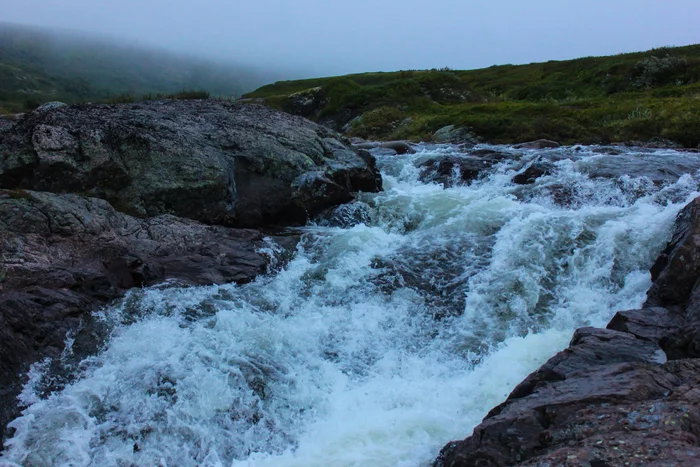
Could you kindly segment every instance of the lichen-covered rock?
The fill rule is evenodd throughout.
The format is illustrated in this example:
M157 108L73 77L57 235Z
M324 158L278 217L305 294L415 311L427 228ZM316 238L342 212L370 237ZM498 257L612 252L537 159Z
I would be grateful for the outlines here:
M314 87L289 95L285 104L285 110L287 110L294 115L298 115L307 118L315 117L328 104L329 100L324 94L322 87Z
M448 125L437 130L432 136L432 142L438 143L467 144L473 145L477 144L477 140L468 128L464 127L455 127L455 125Z
M108 200L117 210L139 217L172 214L213 224L244 226L295 222L302 223L317 212L315 206L325 205L322 200L296 196L307 173L319 173L344 191L343 199L350 199L356 190L379 191L381 184L366 184L366 180L380 180L375 169L336 133L309 121L258 105L241 105L221 100L156 101L133 104L109 105L47 106L25 115L22 119L0 126L0 188L37 190L58 193L74 193ZM308 205L297 205L300 199L310 200Z

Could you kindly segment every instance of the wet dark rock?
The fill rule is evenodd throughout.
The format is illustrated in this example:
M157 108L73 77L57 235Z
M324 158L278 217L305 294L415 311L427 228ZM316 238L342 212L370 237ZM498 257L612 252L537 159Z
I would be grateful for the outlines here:
M513 177L512 182L516 184L523 185L533 184L539 178L543 176L552 174L554 170L554 164L547 162L537 161Z
M560 144L554 141L543 139L517 144L512 147L518 149L539 149L556 148L560 147Z
M623 311L616 313L608 325L606 329L615 330L631 334L638 338L650 341L656 344L660 343L683 326L685 321L683 313L676 310L671 310L661 307L651 307L638 310Z
M271 259L258 251L265 245L264 236L260 231L212 226L170 215L141 219L119 213L105 200L68 194L56 194L17 190L0 190L0 327L0 425L3 429L11 418L18 415L14 398L18 393L21 373L27 371L30 364L48 357L56 358L61 355L67 333L79 329L89 331L92 311L124 295L128 289L174 280L181 284L201 285L248 282L266 271ZM286 248L293 248L299 238L276 236L271 239ZM94 341L84 352L94 352L99 342Z
M367 142L356 144L355 143L354 148L367 150L372 149L379 148L392 150L396 152L396 154L413 154L416 152L408 141L385 141L383 142Z
M599 148L594 148L590 151L597 154L619 155L623 153L623 151L617 148L613 147L597 147Z
M551 184L546 187L544 191L554 202L556 204L563 207L571 207L577 202L575 190L571 186L563 184Z
M521 155L517 154L505 153L491 149L483 148L482 149L470 150L469 153L470 155L484 159L498 161L516 159Z
M682 429L680 423L686 423L690 426L700 421L700 411L696 408L700 399L700 391L688 391L700 382L700 360L664 363L663 354L655 344L622 332L585 328L576 331L569 348L555 356L518 386L504 403L490 412L471 437L462 442L450 443L443 449L435 465L444 467L477 466L545 465L545 461L555 465L566 465L567 460L576 459L586 463L598 459L617 465L637 454L645 461L661 460L686 461L700 455L698 444L700 431ZM683 450L665 449L660 452L649 452L649 439L663 438Z
M490 159L481 158L470 156L457 157L453 156L441 156L443 157L432 158L419 162L418 167L422 169L419 177L421 181L440 183L447 187L452 186L455 182L462 183L468 183L476 179L486 170L490 169L498 161Z
M0 126L0 187L77 194L105 199L121 212L140 217L172 214L208 223L235 226L255 226L265 224L303 223L325 205L325 200L307 196L310 192L324 196L326 191L317 189L321 179L344 193L338 199L349 199L355 191L381 189L365 182L377 179L377 174L337 133L309 121L258 105L241 105L221 100L210 99L195 101L156 101L133 104L64 106L40 109L9 125ZM308 173L318 173L319 177L309 177Z
M700 198L696 198L683 209L677 217L673 235L671 241L657 259L651 270L653 283L647 294L646 306L658 306L683 305L688 301L697 281L700 276Z
M372 211L370 206L364 202L356 201L355 202L346 204L333 208L328 209L319 215L314 221L318 224L324 226L348 228L361 224L370 224L372 221Z
M684 325L679 327L675 332L667 334L661 341L661 346L671 359L700 358L700 199L697 198L683 209L677 219L672 239L654 264L652 271L654 282L647 295L647 306L663 306L684 310Z
M652 269L653 284L644 309L618 312L605 329L583 328L576 331L568 348L556 355L517 386L505 402L492 410L469 438L446 444L435 463L436 467L472 467L583 465L589 466L698 465L700 458L700 300L700 237L699 198L688 205L678 216L672 240Z

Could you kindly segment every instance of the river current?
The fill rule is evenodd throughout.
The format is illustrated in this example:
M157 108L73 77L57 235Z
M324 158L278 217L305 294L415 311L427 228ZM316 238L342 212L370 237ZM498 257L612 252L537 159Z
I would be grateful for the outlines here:
M464 157L454 146L422 145L416 154L403 156L376 154L384 180L384 192L360 195L358 200L303 228L303 238L292 258L275 266L284 253L271 241L265 251L273 258L271 273L249 284L200 287L163 286L133 291L121 302L96 314L113 331L100 352L76 366L74 381L48 396L41 390L52 376L48 362L35 364L21 396L24 414L10 425L17 430L0 458L0 466L64 466L389 467L428 466L448 441L466 437L492 407L502 402L516 384L566 345L577 326L604 326L616 311L641 307L650 283L649 269L669 238L674 218L684 205L698 195L697 155L665 150L624 149L620 155L601 154L593 147L516 151L505 146L490 149L519 156L502 161L475 182L448 186L420 181L419 162L438 156ZM543 160L551 161L553 171L529 185L513 184L512 176Z

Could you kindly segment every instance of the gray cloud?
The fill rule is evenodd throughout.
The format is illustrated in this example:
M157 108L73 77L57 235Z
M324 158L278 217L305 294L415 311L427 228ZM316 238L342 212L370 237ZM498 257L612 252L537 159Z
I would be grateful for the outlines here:
M343 0L298 0L293 2L281 0L119 0L0 0L3 21L88 31L181 51L265 66L295 70L292 77L343 74L352 72L443 67L466 69L506 63L523 63L634 51L667 45L683 45L700 42L700 31L695 23L700 15L700 3L696 0L532 0L525 2L510 0Z

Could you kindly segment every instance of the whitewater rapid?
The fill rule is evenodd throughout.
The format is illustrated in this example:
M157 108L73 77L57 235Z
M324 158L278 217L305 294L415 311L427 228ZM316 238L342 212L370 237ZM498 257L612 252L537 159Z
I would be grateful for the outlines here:
M519 159L502 161L489 174L470 184L449 187L421 181L416 164L433 156L462 156L455 146L421 146L413 156L377 155L384 179L383 193L361 195L358 201L308 226L294 256L287 264L250 284L184 288L171 285L132 291L122 302L97 314L113 330L102 351L79 364L75 381L47 397L42 391L51 375L48 362L35 364L22 394L23 415L10 425L17 431L0 458L0 466L224 466L228 467L429 466L445 442L466 437L492 407L502 402L517 383L567 344L575 328L587 325L604 326L616 311L640 307L650 284L649 268L669 238L673 220L681 208L698 194L698 176L689 173L667 183L653 183L648 177L629 175L596 178L596 172L616 165L613 156L597 154L592 148L522 151ZM512 176L544 157L553 162L554 172L525 187L511 183ZM686 156L671 150L638 154L631 148L618 161L665 163ZM265 251L275 258L283 253L271 241Z

